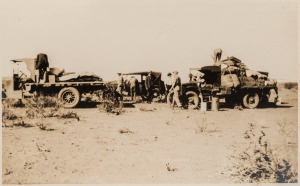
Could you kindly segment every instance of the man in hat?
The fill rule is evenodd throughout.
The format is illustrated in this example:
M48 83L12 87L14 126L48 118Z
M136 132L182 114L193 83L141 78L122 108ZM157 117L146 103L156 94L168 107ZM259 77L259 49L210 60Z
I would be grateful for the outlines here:
M174 102L176 102L176 103L179 108L183 109L182 105L179 99L179 93L181 85L181 79L178 75L178 73L179 72L175 71L173 73L173 81L172 86L170 90L171 91L173 90L174 91L173 100L172 106L174 106Z
M145 82L145 86L147 94L147 103L151 103L152 101L153 87L152 76L151 78L152 73L150 71L146 77Z
M44 75L48 68L49 68L49 64L47 55L42 53L38 54L36 59L35 60L36 77L36 82L40 82L40 80L44 80L45 81Z

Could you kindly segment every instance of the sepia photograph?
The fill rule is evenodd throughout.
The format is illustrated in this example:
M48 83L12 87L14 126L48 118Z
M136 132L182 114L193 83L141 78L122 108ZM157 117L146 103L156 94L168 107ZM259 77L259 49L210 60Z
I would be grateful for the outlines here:
M232 184L251 184L298 183L298 35L299 1L295 0L63 0L9 0L0 0L1 89L2 133L1 184Z

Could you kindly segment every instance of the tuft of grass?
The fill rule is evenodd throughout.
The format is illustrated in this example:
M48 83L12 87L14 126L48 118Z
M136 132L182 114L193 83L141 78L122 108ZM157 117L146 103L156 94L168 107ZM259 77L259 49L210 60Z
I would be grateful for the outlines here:
M135 133L131 131L127 128L121 128L123 129L119 129L119 133L123 134L126 133Z
M214 127L214 123L209 123L207 120L207 118L203 118L201 121L197 120L196 121L195 127L194 129L196 134L200 133L204 134L208 134L211 133L216 132L218 131L216 127Z
M167 163L166 166L168 171L172 171L173 172L178 170L178 168L174 168L174 167L169 164L171 163Z
M157 110L154 108L149 108L145 106L141 106L139 109L140 111L147 112L151 112Z
M40 121L35 124L39 127L40 130L47 131L54 131L54 129L50 127L51 126L47 123L42 121L41 123Z
M289 90L294 88L297 89L298 87L298 83L296 82L286 82L288 83L284 83L284 88Z
M70 111L66 113L63 113L58 117L64 119L74 118L78 120L79 122L80 119L77 113L72 111Z

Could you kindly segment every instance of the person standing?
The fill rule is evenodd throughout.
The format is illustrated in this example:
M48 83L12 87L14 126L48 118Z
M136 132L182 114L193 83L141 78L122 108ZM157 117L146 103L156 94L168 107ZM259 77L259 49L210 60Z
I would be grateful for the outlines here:
M40 80L44 80L45 82L45 78L44 75L48 68L49 68L49 64L47 55L42 53L39 53L37 56L37 58L35 60L36 78L36 82L40 82Z
M222 54L222 49L218 48L219 49L215 49L212 58L213 56L214 64L218 66L219 64L220 66L220 62Z
M132 76L129 81L130 88L131 100L132 101L136 101L136 95L138 83L138 80L133 76Z
M145 87L147 95L147 103L151 103L152 101L152 91L153 87L152 76L151 78L152 73L151 72L146 76L145 83Z
M179 99L179 93L181 85L181 79L178 75L178 73L179 72L175 71L173 73L173 81L172 86L170 90L171 91L173 90L174 91L173 100L172 106L174 106L174 102L176 102L176 103L179 108L183 109L182 105Z
M124 85L124 81L123 77L121 73L118 73L117 82L116 97L116 99L122 103L123 101L123 93ZM119 99L120 97L120 101Z
M166 99L168 94L169 93L172 86L172 74L170 73L167 74L168 79L167 79L165 84L166 94Z

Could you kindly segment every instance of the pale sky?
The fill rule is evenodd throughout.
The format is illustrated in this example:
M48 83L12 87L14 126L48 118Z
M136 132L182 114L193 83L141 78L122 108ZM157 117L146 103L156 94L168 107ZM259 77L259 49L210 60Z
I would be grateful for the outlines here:
M223 48L223 58L227 56L234 56L242 60L250 69L270 72L270 77L276 78L280 81L298 81L298 48L297 1L279 0L128 0L15 0L5 1L0 0L0 54L2 76L12 76L11 59L29 57L34 59L39 52L47 53L51 67L61 67L68 71L84 71L93 72L107 81L111 80L115 77L117 72L129 72L149 70L161 71L164 78L167 72L178 71L183 80L187 81L188 69L192 67L200 67L213 64L211 57L214 48Z

